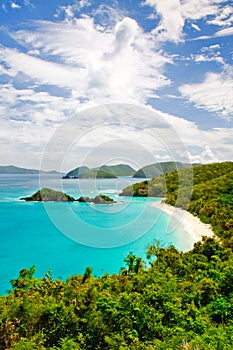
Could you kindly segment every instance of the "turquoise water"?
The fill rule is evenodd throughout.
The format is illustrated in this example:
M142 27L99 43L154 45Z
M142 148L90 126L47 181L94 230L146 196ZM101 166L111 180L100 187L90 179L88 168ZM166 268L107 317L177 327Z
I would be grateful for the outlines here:
M171 231L170 216L153 207L152 202L160 199L151 199L118 197L120 190L131 182L137 182L138 179L125 178L102 180L60 180L60 177L46 176L40 185L38 175L0 175L0 215L1 219L0 234L0 294L4 294L10 287L9 280L17 277L20 269L36 265L36 276L42 277L48 270L52 270L53 278L65 278L73 274L83 273L86 266L92 266L94 275L99 276L106 272L117 273L124 264L123 260L131 252L145 258L146 248L156 240L160 240L164 245L173 244L179 249L184 251L190 249L193 243L187 232L175 222ZM62 189L67 193L76 197L80 195L88 195L92 197L99 193L107 194L119 203L108 205L90 205L86 203L38 203L19 201L20 197L33 194L42 185L48 187Z

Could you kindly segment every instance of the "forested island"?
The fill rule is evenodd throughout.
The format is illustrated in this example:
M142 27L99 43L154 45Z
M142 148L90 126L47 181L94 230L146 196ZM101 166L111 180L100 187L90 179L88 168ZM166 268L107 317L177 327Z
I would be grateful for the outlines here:
M75 349L90 350L94 349L171 350L233 350L233 179L233 162L225 162L193 167L193 187L190 203L188 200L190 195L187 191L190 174L186 169L178 170L185 173L181 175L176 171L159 178L137 184L123 191L124 195L158 195L165 198L167 203L184 208L200 217L202 221L210 223L219 239L204 237L202 242L196 243L191 251L185 253L178 251L173 245L165 249L157 242L147 249L147 262L132 253L124 260L124 265L119 273L112 275L106 274L98 278L92 275L92 267L87 267L83 275L70 276L66 281L54 280L50 271L42 278L34 278L35 267L21 270L19 276L11 281L12 288L8 296L0 296L0 349L52 349ZM177 203L178 186L183 194Z
M75 179L80 178L78 179L91 178L116 178L119 176L131 176L136 172L133 168L128 165L124 164L118 164L120 165L116 165L110 166L104 165L100 167L90 169L89 167L85 166L81 166L74 169L70 171L62 178L66 179Z
M45 202L51 201L58 202L71 202L75 201L75 198L63 192L48 188L41 188L43 189L39 190L31 196L27 197L20 198L20 200L31 201L40 202L44 201Z
M73 201L100 204L111 204L116 203L113 199L105 195L101 194L98 195L94 198L84 197L82 196L77 199L63 192L48 188L41 188L43 189L39 190L31 196L27 197L20 198L20 200L23 200L27 202L75 202Z

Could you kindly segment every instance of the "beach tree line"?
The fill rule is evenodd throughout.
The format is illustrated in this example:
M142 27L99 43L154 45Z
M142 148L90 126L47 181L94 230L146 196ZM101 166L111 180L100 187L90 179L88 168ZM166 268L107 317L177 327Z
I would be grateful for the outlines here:
M211 224L215 234L221 238L227 246L233 246L233 162L224 162L194 166L191 168L187 168L176 171L160 176L148 181L143 181L127 187L122 191L122 195L129 196L158 197L165 198L165 203L187 210L200 218L202 222Z

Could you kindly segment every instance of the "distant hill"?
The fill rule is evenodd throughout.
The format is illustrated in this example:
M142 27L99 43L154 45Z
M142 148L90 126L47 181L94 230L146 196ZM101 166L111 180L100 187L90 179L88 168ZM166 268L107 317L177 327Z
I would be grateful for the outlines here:
M87 172L91 170L89 168L85 166L80 166L82 167L78 167L68 172L63 178L78 178L82 175L87 173Z
M133 178L152 178L177 170L191 166L191 164L178 162L174 162L170 161L171 162L164 162L148 165L138 170L133 176Z
M106 171L95 169L91 169L86 166L82 166L74 169L69 172L64 176L63 177L64 179L81 178L79 179L88 178L116 178L116 176L111 173L106 172Z
M67 179L74 178L115 178L119 176L131 176L136 172L133 168L128 165L122 164L118 164L120 165L116 165L110 166L104 165L100 167L91 169L86 166L84 166L78 167L68 172L63 178Z
M108 173L110 173L116 176L133 176L135 173L135 168L134 170L131 166L124 164L118 164L120 165L116 165L110 166L104 165L98 168L95 168L95 170L99 170L104 171Z
M37 174L41 173L54 174L59 174L59 172L55 171L40 171L35 169L31 169L23 168L11 165L7 166L0 166L0 174Z

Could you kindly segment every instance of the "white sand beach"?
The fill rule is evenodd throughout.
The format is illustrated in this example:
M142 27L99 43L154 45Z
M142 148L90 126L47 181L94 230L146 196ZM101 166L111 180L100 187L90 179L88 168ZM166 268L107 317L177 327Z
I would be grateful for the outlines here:
M207 224L201 222L199 218L186 211L179 208L176 208L172 206L159 201L160 202L155 202L151 203L151 205L169 214L174 217L183 225L184 225L185 230L189 233L195 243L201 240L203 236L212 237L214 236L214 233L212 229L211 225Z

